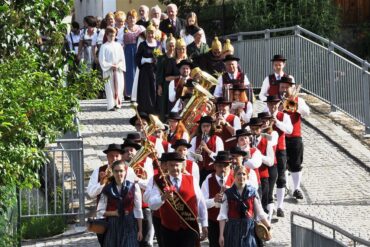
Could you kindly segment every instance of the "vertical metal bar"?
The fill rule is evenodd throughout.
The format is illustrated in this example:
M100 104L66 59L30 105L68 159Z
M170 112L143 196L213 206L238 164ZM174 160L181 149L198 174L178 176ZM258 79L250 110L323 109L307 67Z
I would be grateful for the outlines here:
M331 108L331 112L335 112L336 110L336 97L335 80L334 61L334 57L333 50L334 52L333 42L331 41L330 40L328 49L329 73L329 81L330 85L329 86L330 102Z
M46 214L48 214L48 182L47 184L48 177L47 172L48 174L47 168L48 164L45 164L45 170L44 168L45 175L45 179L44 183L45 189L45 206Z
M80 149L78 152L79 154L79 164L80 170L79 168L80 176L80 181L79 200L79 206L80 210L79 214L80 218L79 217L80 225L84 226L85 224L85 215L84 196L84 161L83 156L84 158L83 151L83 141L82 137L79 143Z
M366 72L368 72L370 66L368 62L367 64L367 61L364 61L363 64L362 68L363 68L362 74L363 90L363 98L365 114L364 118L365 128L365 135L370 135L370 99L369 101L370 93L370 85L369 87L370 81L370 75Z
M57 212L57 192L58 194L57 190L56 177L56 171L55 154L55 150L52 150L53 156L52 167L53 165L53 180L54 196L54 214L58 213Z
M30 189L27 189L27 195L28 209L28 215L30 215L31 211L30 213L31 209L31 204L30 199L31 201L30 197L31 199L30 193Z
M74 156L72 155L70 155L69 163L70 165L70 189L71 195L70 195L71 197L69 201L71 202L71 212L74 213L74 200L73 189L73 185L74 175L73 177L74 171L74 158L73 160Z
M62 213L65 213L65 195L64 178L64 152L63 150L61 151L62 155L62 174L61 179L62 195ZM59 143L58 146L60 145Z
M291 229L291 244L296 243L294 242L295 238L295 235L293 231L294 217L294 212L291 212L290 219L291 225L290 223Z
M331 229L333 230L333 238L335 241L336 238L335 233L335 229Z
M36 194L37 206L37 210L36 208L37 214L41 213L39 211L40 206L39 205L39 189L36 189Z
M266 29L264 34L265 46L265 58L266 60L264 61L269 61L270 57L271 49L270 34L270 30L268 29ZM264 71L266 75L269 74L269 70L267 66L265 64L264 67Z
M295 72L294 77L295 75L296 81L298 81L301 85L303 82L303 81L300 75L300 31L299 26L295 26L294 35L295 58Z
M237 41L242 41L243 40L243 36L242 35L238 35L237 37Z

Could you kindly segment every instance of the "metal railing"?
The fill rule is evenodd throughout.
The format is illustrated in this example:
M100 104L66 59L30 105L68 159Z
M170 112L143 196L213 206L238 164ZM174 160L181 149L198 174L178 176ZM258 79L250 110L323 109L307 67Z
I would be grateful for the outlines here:
M292 211L291 214L291 246L299 247L312 246L354 246L352 247L361 246L370 246L370 241L359 238L348 232L338 227L315 217ZM300 222L300 224L296 223L294 218L306 219L308 222ZM330 231L326 231L323 229L319 229L319 227L323 226ZM305 223L309 225L311 225L307 227L301 225ZM340 240L340 236L342 239Z
M291 27L251 32L242 32L225 36L223 38L230 38L233 42L235 53L241 59L240 64L242 68L247 74L254 87L259 87L266 75L272 72L271 64L269 62L271 58L274 54L284 54L287 58L286 72L294 76L296 81L302 85L302 90L315 96L331 105L331 111L340 110L361 123L365 125L365 133L370 135L370 75L369 71L370 67L370 63L360 58L329 40L298 26Z
M38 174L40 182L40 188L27 189L19 191L18 196L18 204L20 207L20 218L48 216L77 216L80 225L85 225L84 188L84 173L83 150L83 140L78 129L78 132L68 132L61 138L47 148L46 152L48 159L45 165L39 170Z

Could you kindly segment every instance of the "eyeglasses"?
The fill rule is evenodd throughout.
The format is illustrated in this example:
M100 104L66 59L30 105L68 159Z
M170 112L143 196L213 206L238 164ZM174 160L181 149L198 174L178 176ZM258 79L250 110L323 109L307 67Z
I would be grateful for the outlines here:
M116 173L123 173L125 171L121 169L122 170L113 170L115 174Z

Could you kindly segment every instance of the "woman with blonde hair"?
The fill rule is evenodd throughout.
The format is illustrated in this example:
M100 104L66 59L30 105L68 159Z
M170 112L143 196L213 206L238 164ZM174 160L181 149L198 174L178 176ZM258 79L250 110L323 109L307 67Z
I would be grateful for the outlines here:
M258 218L269 230L270 226L267 217L263 209L257 192L255 188L247 183L249 173L249 169L243 166L237 166L234 170L234 182L233 186L225 191L223 197L219 215L218 218L220 229L219 245L222 247L257 247L255 232L255 220Z

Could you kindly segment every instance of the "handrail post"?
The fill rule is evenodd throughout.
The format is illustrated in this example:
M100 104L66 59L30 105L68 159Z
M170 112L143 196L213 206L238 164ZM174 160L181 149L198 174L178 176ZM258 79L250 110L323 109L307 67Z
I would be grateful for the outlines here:
M329 87L330 101L331 108L331 112L335 112L336 110L336 95L335 80L334 61L334 47L332 41L329 42L328 53L329 79L329 83L330 83Z
M370 66L368 62L365 60L364 59L362 66L363 71L362 74L363 94L364 110L364 114L365 114L364 118L365 130L365 134L366 136L370 135L370 110L369 112L370 106L370 101L369 97L370 93L370 85L369 87L370 81L370 75L366 72L368 72Z
M296 81L300 82L301 85L303 81L302 81L300 73L300 36L299 36L301 32L300 29L301 28L297 25L294 30L294 37L295 55L295 72L294 76L296 77Z
M270 30L268 29L266 29L264 34L265 44L265 53L266 61L269 61L270 60L271 46L269 40L270 42ZM265 65L265 74L269 74L269 70L268 66Z
M243 39L243 35L239 33L238 33L237 37L237 41L242 41Z

